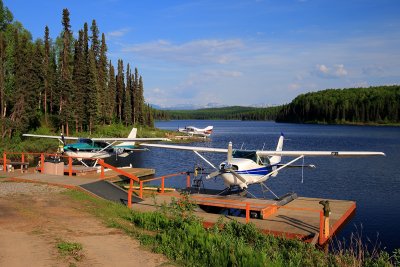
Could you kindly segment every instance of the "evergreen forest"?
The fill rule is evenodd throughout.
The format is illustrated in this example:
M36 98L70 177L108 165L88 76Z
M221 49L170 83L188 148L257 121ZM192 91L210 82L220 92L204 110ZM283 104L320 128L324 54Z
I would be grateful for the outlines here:
M153 126L153 111L145 101L143 95L144 82L137 68L133 68L129 63L125 65L122 59L119 59L116 67L107 57L107 46L104 32L101 35L96 20L92 20L91 24L85 23L75 36L71 29L70 14L67 8L63 10L61 19L62 31L55 39L50 38L51 32L48 26L43 27L43 39L32 40L30 32L19 22L14 20L12 12L0 1L0 133L2 138L10 138L43 125L49 126L55 129L63 129L66 134L70 132L76 133L85 131L91 133L97 125L106 125L114 123L119 123L125 125L136 125Z
M280 111L281 106L265 108L246 107L236 106L231 107L213 108L190 110L169 110L160 115L165 115L169 119L173 119L180 120L185 119L208 120L206 119L213 120L221 119L224 120L275 120L275 119Z
M284 105L264 108L246 107L241 107L237 106L231 107L190 110L172 110L166 111L161 115L168 119L196 119L251 120L269 120L279 122L304 123L341 124L389 124L396 125L400 123L400 86L395 85L391 86L381 86L365 88L331 89L303 94L296 97L291 103Z
M276 119L277 122L310 123L345 124L396 124L400 123L400 86L396 85L392 86L384 86L364 88L331 89L299 95L290 103L283 106Z

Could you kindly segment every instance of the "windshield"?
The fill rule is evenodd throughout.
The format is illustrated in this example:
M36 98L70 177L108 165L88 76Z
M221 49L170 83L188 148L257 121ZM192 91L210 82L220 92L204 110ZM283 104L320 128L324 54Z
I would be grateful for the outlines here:
M257 156L256 151L240 150L234 150L232 154L233 158L244 158L254 160L252 161L257 162Z

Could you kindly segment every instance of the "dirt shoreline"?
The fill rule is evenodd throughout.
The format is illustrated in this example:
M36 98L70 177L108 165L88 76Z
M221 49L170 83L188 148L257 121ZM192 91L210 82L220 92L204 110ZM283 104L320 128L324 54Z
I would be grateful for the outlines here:
M68 197L60 193L63 189L57 187L27 183L0 182L0 266L142 266L164 266L169 265L167 259L162 255L149 252L140 247L139 241L133 239L126 235L122 231L104 226L99 219L84 211L84 207L76 201L72 203ZM79 243L83 246L80 259L76 259L71 256L61 256L57 248L57 244L62 241Z

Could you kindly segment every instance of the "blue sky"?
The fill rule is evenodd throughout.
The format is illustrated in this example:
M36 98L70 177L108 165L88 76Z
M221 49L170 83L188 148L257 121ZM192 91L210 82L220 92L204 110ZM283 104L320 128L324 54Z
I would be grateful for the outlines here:
M161 106L221 104L226 105L273 105L287 103L301 93L331 88L363 87L377 85L400 84L400 0L394 0L235 0L201 0L197 1L155 0L136 1L132 0L30 0L3 0L5 5L13 12L15 19L21 22L32 34L34 38L42 38L45 25L49 25L51 37L55 38L61 32L61 16L63 7L70 10L72 30L76 33L86 23L96 19L100 31L105 33L109 50L109 58L115 62L119 58L138 68L143 77L147 102Z

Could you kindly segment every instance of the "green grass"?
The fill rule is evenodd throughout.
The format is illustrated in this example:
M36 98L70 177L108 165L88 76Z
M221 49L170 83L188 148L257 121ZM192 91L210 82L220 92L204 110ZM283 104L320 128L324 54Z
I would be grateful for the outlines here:
M327 254L306 243L296 240L289 240L260 233L253 224L241 224L235 221L226 222L222 219L213 227L209 229L204 228L201 220L195 216L193 212L194 206L186 195L183 201L173 201L171 205L163 205L161 209L155 212L140 213L132 211L123 205L91 197L81 192L67 191L66 194L86 207L87 211L99 217L107 226L124 230L129 235L139 240L143 246L155 252L164 254L179 265L188 266L394 266L399 266L400 250L396 250L391 257L385 252L378 252L370 253L364 249L358 250L347 249Z
M60 254L61 255L65 257L71 257L77 261L79 261L81 260L83 256L82 251L83 247L80 243L72 242L68 242L63 240L59 240L56 246Z

